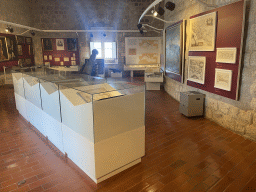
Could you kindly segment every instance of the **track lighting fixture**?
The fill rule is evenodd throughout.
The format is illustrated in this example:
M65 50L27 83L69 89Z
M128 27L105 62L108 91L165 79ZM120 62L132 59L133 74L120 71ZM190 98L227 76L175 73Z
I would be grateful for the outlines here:
M164 15L165 11L162 7L159 6L157 12L160 16Z
M35 36L35 32L33 31L31 31L31 35L34 36Z
M106 37L107 36L106 33L103 33L103 37Z
M143 34L142 25L143 24L138 24L137 26L141 34Z
M6 26L8 27L4 30L7 32L13 33L13 28L9 26Z
M171 11L173 11L175 8L175 4L169 1L168 3L167 1L165 5L166 9L167 9Z

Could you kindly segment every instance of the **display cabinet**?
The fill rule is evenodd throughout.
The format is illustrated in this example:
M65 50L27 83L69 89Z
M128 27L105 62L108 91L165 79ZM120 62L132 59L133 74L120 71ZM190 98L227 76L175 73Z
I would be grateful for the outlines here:
M111 81L101 78L93 78L83 75L54 75L51 70L47 69L36 70L32 72L21 71L13 73L13 79L15 92L16 106L20 113L25 118L56 146L63 154L67 154L68 157L96 183L100 182L140 162L141 157L145 155L145 89L144 84L140 86L118 81Z

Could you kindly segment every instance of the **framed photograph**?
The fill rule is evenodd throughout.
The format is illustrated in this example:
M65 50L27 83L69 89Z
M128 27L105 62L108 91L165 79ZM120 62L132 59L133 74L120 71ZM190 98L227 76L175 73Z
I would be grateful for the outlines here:
M165 59L165 71L167 76L182 83L183 83L184 60L185 42L185 32L186 20L182 20L166 28L166 34L165 38L166 42Z
M43 40L42 38L43 51L53 51L52 40L53 39L45 38Z
M29 55L33 55L33 45L28 45Z
M7 47L6 38L2 36L0 36L0 61L3 61L8 60L8 52Z
M26 58L25 61L26 65L28 65L32 64L31 58Z
M215 82L214 87L217 88L228 91L231 91L232 74L232 70L221 69L217 69L216 67L215 72Z
M202 84L206 83L205 82L205 73L206 57L196 56L189 56L188 63L188 80Z
M71 65L74 66L72 65L76 65L76 61L71 61Z
M9 36L7 37L6 38L7 47L8 53L8 58L9 60L13 60L17 59L18 55L16 41L15 36Z
M21 56L23 55L23 52L22 45L17 45L18 51L18 55Z
M236 46L235 48L217 48L216 58L216 62L222 63L226 63L235 64L236 62L237 50Z
M28 44L32 44L32 38L30 37L26 37L26 43Z
M22 67L24 64L25 66L25 59L19 59L18 61L18 65Z
M17 44L24 44L25 42L25 37L21 36L16 36Z
M64 47L64 39L56 39L56 50L65 50Z
M190 19L189 47L189 51L213 51L215 50L215 46L216 26L216 12L212 12L212 13L207 14Z
M73 38L69 38L67 39L68 51L77 51L77 39Z

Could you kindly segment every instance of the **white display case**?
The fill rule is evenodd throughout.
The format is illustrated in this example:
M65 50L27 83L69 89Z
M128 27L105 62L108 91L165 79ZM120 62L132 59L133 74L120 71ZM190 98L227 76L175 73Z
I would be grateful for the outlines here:
M30 122L64 154L64 153L96 183L100 182L140 162L141 157L145 155L145 89L144 85L139 86L123 82L114 81L108 82L107 79L99 78L92 78L88 76L54 75L49 71L41 68L41 71L27 72L19 72L13 73L13 77L16 101L16 105L22 116Z
M152 70L147 70L144 75L144 80L146 83L146 90L160 90L160 83L164 82L163 81L163 71L162 71L159 69L150 69Z

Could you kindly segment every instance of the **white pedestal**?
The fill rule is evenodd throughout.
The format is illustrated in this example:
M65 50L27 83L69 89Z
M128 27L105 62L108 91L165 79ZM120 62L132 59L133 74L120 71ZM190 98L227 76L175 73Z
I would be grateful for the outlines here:
M160 83L156 82L152 83L153 82L146 82L146 90L160 90Z
M111 72L111 77L118 78L122 78L122 72L118 73Z

